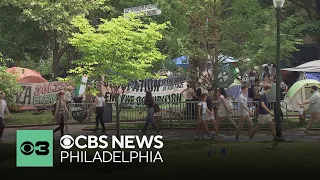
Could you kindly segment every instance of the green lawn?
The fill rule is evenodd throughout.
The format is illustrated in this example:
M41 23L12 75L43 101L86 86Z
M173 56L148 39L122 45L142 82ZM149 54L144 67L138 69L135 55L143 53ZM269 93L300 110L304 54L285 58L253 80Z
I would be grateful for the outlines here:
M8 178L12 179L16 177L24 176L26 177L35 175L39 176L43 175L47 177L59 177L63 178L67 175L74 178L88 177L92 178L101 176L102 174L109 179L123 179L127 177L138 177L145 178L147 175L150 179L154 176L161 178L170 178L195 177L200 171L202 175L223 175L223 177L232 176L237 170L240 176L244 174L256 179L261 176L265 176L272 175L264 172L273 172L277 170L284 172L286 177L293 176L297 177L301 175L307 177L312 175L311 171L318 169L318 165L320 157L318 151L320 147L320 143L314 143L286 142L277 144L273 142L259 143L250 142L238 143L220 143L208 141L169 141L164 143L164 148L160 151L165 163L148 164L144 163L122 164L92 164L88 165L84 164L59 164L59 148L55 148L55 168L32 168L15 168L15 146L11 144L0 144L0 169L5 171L0 175L9 175ZM253 175L257 172L263 173L257 177ZM225 148L226 154L220 152L222 148ZM210 149L212 155L207 155ZM216 154L213 153L216 149ZM289 171L295 171L294 173Z

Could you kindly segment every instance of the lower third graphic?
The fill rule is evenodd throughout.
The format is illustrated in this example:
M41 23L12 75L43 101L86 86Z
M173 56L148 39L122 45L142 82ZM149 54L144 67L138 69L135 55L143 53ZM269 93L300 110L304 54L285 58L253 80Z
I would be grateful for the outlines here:
M51 130L17 130L17 142L16 149L17 159L16 163L17 167L53 167L53 131Z

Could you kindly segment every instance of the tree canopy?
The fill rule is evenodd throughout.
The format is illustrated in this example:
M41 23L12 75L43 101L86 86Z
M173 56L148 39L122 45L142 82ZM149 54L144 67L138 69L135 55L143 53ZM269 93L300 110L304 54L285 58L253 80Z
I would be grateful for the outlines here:
M71 44L79 49L83 54L83 58L80 59L73 62L77 67L69 72L77 75L81 78L84 73L89 76L100 77L101 75L105 75L105 81L115 86L126 85L131 81L153 77L156 75L147 69L153 66L153 62L161 61L165 59L165 55L161 53L156 45L163 37L161 31L165 29L168 25L164 24L158 24L154 22L144 23L140 18L136 18L134 15L118 16L109 20L102 20L103 23L96 28L90 25L89 21L82 16L79 16L73 20L72 24L80 30L80 33L74 33L70 41Z

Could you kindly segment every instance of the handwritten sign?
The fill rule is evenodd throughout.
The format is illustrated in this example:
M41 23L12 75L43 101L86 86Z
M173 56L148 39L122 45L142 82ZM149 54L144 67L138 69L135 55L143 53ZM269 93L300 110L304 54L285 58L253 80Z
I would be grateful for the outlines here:
M70 107L70 111L72 116L75 121L76 119L76 121L81 123L82 122L87 118L87 110L86 110L87 108L85 106L81 105L72 105L71 103Z
M34 83L20 84L23 90L15 95L14 96L15 102L20 105L52 105L56 102L57 98L57 94L61 91L67 89L65 88L71 84L69 83L60 82L56 81L58 82L38 83Z
M160 102L181 102L183 97L181 93L183 90L187 88L187 83L184 77L178 76L174 76L169 78L161 79L148 79L130 82L129 85L120 88L119 91L123 92L120 97L123 101L121 102L128 103L137 103L138 105L143 103L145 98L145 94L147 90L151 90L155 101ZM112 92L107 90L106 99L107 102L115 102L115 96Z

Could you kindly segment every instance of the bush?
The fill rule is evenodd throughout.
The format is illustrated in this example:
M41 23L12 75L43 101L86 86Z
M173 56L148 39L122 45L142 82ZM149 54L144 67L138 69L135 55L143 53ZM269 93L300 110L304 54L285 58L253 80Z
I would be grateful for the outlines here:
M0 52L0 90L4 92L6 95L6 100L8 104L9 105L13 105L15 104L14 99L15 95L22 90L21 86L18 84L16 75L6 72L7 67L4 64L4 58L3 60ZM1 65L2 64L4 65Z

